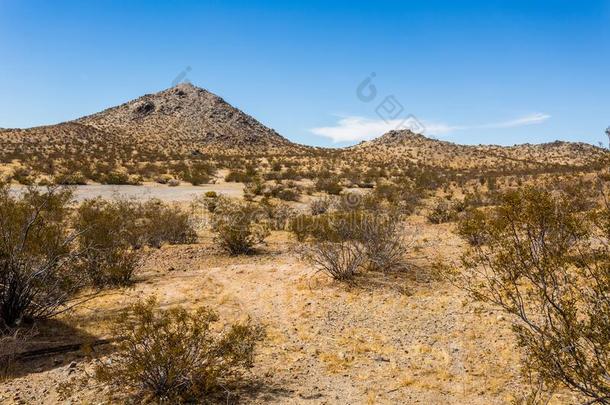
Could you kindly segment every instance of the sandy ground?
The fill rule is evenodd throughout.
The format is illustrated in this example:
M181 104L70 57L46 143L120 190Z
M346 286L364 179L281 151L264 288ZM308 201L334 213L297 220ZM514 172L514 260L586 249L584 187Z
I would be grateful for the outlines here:
M107 199L125 198L129 199L144 200L155 198L165 201L184 202L190 201L199 196L203 195L208 191L213 191L231 197L241 197L243 194L243 184L239 183L223 183L216 184L206 184L198 186L186 185L181 185L172 187L155 183L146 183L140 186L120 185L89 185L75 186L75 201L81 201L92 198L101 197ZM13 185L11 189L18 193L25 189L25 186Z
M184 305L190 308L207 305L217 309L227 321L249 315L267 328L267 338L259 347L255 366L247 378L251 387L227 399L252 404L508 404L520 387L518 356L508 321L488 308L470 301L461 290L438 278L428 265L439 257L456 257L462 248L461 241L449 231L451 225L427 225L420 219L406 228L406 232L415 234L415 248L410 259L412 270L399 274L364 274L351 286L335 282L312 268L295 253L296 246L286 232L275 232L255 256L229 257L216 249L210 235L202 235L200 243L186 246L168 246L152 251L143 264L133 287L108 292L46 327L41 327L41 340L81 340L106 336L108 324L117 310L140 298L156 295L163 306ZM97 357L103 361L110 346L93 353L76 353L33 360L18 368L15 378L0 384L0 403L42 404L65 403L125 403L128 394L98 385L92 379L67 400L61 401L58 391L61 384L91 374ZM569 398L555 398L554 403L575 403Z

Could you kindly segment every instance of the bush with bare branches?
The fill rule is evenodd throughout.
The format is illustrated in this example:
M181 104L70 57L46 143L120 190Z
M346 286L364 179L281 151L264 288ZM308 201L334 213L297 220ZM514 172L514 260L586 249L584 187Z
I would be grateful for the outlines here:
M305 257L315 266L335 279L341 281L349 281L356 275L358 271L366 262L366 257L364 249L360 243L352 240L346 240L342 241L321 241L313 243L305 252Z
M365 249L369 269L377 271L391 271L401 268L404 264L404 259L408 245L403 232L402 223L399 217L394 215L379 215L372 220L366 221L362 224L363 227L360 233L360 240Z

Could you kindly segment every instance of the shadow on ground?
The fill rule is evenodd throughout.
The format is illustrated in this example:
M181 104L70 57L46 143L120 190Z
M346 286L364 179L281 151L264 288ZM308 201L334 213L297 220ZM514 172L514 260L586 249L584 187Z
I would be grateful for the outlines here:
M112 346L108 344L100 344L100 339L81 330L73 327L62 321L50 319L50 320L39 321L31 325L22 325L1 338L0 351L0 378L6 380L24 376L33 373L43 372L68 365L73 361L80 358L94 356L107 352Z

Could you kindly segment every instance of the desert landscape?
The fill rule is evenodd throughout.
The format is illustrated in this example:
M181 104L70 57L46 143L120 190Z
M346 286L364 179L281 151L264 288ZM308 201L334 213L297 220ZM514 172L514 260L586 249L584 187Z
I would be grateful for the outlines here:
M0 404L241 404L610 405L610 130L608 126L609 2L490 1L212 2L94 2L0 1L0 86Z
M527 347L520 346L511 325L518 324L518 316L478 297L454 275L469 270L460 260L472 247L471 214L501 208L506 195L529 187L580 202L577 213L601 210L609 182L607 149L565 142L509 147L455 145L406 131L390 132L373 141L343 149L325 149L294 145L203 89L183 84L72 123L25 130L6 130L0 133L4 177L2 212L3 249L14 252L9 241L25 229L9 213L18 207L40 215L38 235L44 236L55 214L35 210L61 209L69 230L82 229L71 252L56 253L87 275L69 295L35 297L12 323L5 321L0 397L3 403L83 403L153 401L165 395L136 386L114 389L119 382L100 379L100 367L112 367L122 349L113 326L120 314L139 301L155 296L155 310L213 308L224 324L250 322L262 328L253 356L238 381L224 382L199 399L246 403L506 403L532 400L532 383L524 374L523 359L527 357ZM537 394L556 404L580 402L583 395L564 386L546 386ZM169 127L179 136L161 136L145 154L134 141L140 132L157 134ZM36 236L30 236L33 250L8 254L14 260L34 256L33 272L50 252L36 254ZM94 152L110 146L116 151L138 150L113 157L111 167ZM213 129L204 139L189 132L203 123ZM4 278L3 295L8 306L8 288L26 287ZM35 312L46 302L50 315ZM3 263L3 271L10 271L11 261ZM63 263L55 263L58 277ZM76 152L92 155L74 158ZM87 148L77 148L86 138ZM233 146L247 144L248 151Z

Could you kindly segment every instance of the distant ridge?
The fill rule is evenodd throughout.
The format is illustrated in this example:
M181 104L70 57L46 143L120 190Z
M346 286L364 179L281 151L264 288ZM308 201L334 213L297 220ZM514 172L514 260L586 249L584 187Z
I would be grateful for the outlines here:
M385 156L388 160L403 159L417 163L423 163L433 166L453 168L472 168L479 167L492 168L500 164L513 164L518 166L555 165L581 166L593 163L608 154L608 150L585 143L557 141L540 144L524 144L512 146L486 145L462 145L430 138L413 132L409 130L394 130L372 140L363 142L350 148L355 153L359 155L366 154L377 156Z
M202 153L226 153L234 155L296 154L300 155L337 154L351 158L422 164L430 166L458 169L484 168L493 170L498 167L531 168L542 166L583 166L591 164L608 155L607 150L589 144L557 141L538 145L525 144L508 147L493 145L467 146L429 138L408 130L393 130L375 139L342 149L320 148L295 144L213 93L188 83L183 83L153 94L148 94L115 107L65 123L24 129L0 129L0 155L6 160L21 160L29 154L59 156L63 158L92 156L98 163L110 157L125 161L133 160L144 161L178 160Z

